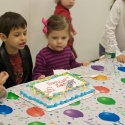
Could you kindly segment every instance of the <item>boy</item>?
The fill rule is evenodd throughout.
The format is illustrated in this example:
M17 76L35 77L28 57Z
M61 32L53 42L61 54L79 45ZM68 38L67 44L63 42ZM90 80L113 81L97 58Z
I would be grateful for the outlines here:
M2 71L6 71L9 75L9 77L5 83L4 85L6 89L7 88L14 86L18 84L25 83L31 81L32 73L32 60L29 48L28 47L26 44L27 40L27 23L26 21L20 14L12 12L7 12L1 16L0 19L0 37L3 42L0 48L0 72Z

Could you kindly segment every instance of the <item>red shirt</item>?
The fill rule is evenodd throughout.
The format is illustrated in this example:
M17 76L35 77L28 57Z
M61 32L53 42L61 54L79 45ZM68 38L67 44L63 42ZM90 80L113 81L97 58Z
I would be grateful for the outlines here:
M9 55L10 60L13 70L15 77L16 83L19 84L22 82L23 73L23 69L22 60L20 53L19 53L15 55Z
M62 2L58 2L56 7L55 8L54 15L60 15L64 16L68 18L71 24L71 31L74 32L74 29L72 25L72 20L69 9L65 8L61 3ZM73 47L73 44L74 40L75 39L71 38L68 43L69 48L70 47Z

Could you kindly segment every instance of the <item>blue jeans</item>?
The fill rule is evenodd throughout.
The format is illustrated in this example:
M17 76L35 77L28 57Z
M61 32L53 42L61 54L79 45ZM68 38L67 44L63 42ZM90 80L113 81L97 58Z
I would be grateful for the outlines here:
M99 55L100 57L105 54L105 49L100 43L99 45Z

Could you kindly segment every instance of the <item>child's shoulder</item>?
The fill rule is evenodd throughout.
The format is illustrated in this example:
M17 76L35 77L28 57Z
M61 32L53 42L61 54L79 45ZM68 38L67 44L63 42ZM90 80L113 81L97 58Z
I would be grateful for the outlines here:
M48 47L45 47L39 51L37 55L46 55L44 54L48 53Z

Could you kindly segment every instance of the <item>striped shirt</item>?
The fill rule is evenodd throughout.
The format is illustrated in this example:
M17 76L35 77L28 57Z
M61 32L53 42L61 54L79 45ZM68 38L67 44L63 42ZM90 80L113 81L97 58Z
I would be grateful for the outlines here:
M35 66L33 72L33 77L32 75L33 80L34 80L38 79L41 75L50 76L48 75L53 75L53 70L62 69L67 69L67 70L78 67L82 65L82 63L80 63L76 62L71 50L70 49L68 46L66 47L61 51L57 51L53 50L48 47L43 48L37 55L36 58Z

